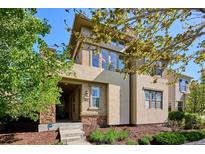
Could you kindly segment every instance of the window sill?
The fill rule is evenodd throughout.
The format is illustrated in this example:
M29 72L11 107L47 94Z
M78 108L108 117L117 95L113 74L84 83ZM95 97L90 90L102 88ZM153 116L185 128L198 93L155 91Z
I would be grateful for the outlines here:
M88 109L89 111L93 111L100 110L100 108L96 107L89 107Z

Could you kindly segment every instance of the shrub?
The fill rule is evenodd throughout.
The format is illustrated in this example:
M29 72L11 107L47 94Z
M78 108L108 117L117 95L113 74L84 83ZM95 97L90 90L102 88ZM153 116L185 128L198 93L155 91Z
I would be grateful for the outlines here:
M92 132L89 139L90 139L91 142L95 142L99 144L103 143L108 144L113 144L117 141L121 141L126 139L126 137L127 139L129 135L127 131L117 131L113 129L109 129L108 131L104 133L98 130Z
M94 131L93 131L90 136L90 138L89 138L91 142L93 142L102 143L104 139L104 135L105 137L104 133L98 130Z
M152 141L152 138L148 136L144 136L146 137L143 137L139 139L138 140L138 144L141 145L150 145L150 141Z
M202 125L202 119L198 114L194 113L186 113L184 119L185 117L185 129L199 129Z
M203 132L196 131L192 131L190 132L183 132L179 133L182 134L185 138L187 142L191 142L200 140L204 138L205 137L203 133Z
M182 121L184 117L184 112L178 111L171 111L173 112L169 112L168 118L169 120L178 121Z
M117 132L112 129L111 129L105 134L104 138L104 142L108 144L112 144L116 142L117 140Z
M130 140L128 140L127 143L127 145L136 145L137 144L136 141Z
M185 143L186 138L181 134L176 132L164 132L157 134L153 136L152 144L153 142L153 144L164 145L176 145Z
M129 137L129 133L126 131L120 131L118 132L117 133L117 137L118 141L121 141L127 139Z
M185 123L184 120L185 119L183 119L179 121L173 120L168 120L165 124L166 127L170 127L172 131L175 131L173 132L178 131L183 129L185 124L183 123Z

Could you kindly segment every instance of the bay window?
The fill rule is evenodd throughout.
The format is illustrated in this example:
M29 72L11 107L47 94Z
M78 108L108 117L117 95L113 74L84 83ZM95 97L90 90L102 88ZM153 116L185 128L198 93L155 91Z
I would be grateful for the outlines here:
M95 67L99 67L99 64L100 60L99 61L100 57L99 59L99 54L94 51L96 50L92 50L92 66Z
M91 61L90 63L93 64L90 66L102 68L106 70L115 71L118 69L121 70L123 70L125 66L124 61L124 56L120 54L118 54L115 52L110 51L110 50L103 49L102 48L100 53L96 53L93 51L92 50Z
M102 53L101 51L102 57L102 68L106 69L104 70L109 70L109 55L108 50L102 49Z
M113 52L110 52L110 69L111 71L115 71L117 68L117 54Z

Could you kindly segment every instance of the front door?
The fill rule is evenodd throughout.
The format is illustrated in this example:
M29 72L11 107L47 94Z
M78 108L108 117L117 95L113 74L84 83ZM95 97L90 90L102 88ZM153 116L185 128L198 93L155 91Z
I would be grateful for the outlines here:
M56 119L60 121L79 121L80 119L80 103L81 97L80 93L81 87L80 85L68 84L63 84L59 85L61 86L63 92L61 98L60 97L61 103L62 104L56 105Z

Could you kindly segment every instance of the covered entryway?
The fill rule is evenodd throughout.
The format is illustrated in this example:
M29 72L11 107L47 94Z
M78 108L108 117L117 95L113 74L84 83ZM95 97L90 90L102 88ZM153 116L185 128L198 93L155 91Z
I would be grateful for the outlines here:
M80 84L64 83L59 83L59 85L62 89L62 91L63 91L61 95L62 95L60 99L61 103L61 104L56 105L56 120L57 122L80 121L80 112L81 92L81 86Z

